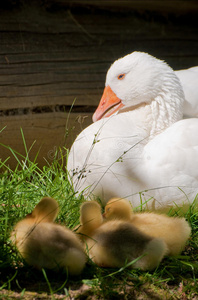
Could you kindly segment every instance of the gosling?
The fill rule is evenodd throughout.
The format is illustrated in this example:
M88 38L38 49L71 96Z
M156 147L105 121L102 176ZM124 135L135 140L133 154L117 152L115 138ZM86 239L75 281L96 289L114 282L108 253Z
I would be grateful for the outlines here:
M139 230L143 233L148 235L152 237L162 238L167 245L168 249L168 255L177 255L181 253L184 248L189 237L191 233L191 229L188 223L185 218L175 217L170 217L164 214L160 214L149 212L137 213L133 213L132 207L128 200L120 198L113 198L106 203L105 209L104 216L106 220L112 220L117 219L127 221L133 225Z
M55 270L56 271L61 268L67 270L70 275L77 275L81 273L86 263L86 256L83 249L83 245L74 232L60 225L53 223L58 213L59 209L58 203L52 198L44 197L36 206L32 212L16 224L11 234L11 240L27 263L32 266L38 269L46 268Z

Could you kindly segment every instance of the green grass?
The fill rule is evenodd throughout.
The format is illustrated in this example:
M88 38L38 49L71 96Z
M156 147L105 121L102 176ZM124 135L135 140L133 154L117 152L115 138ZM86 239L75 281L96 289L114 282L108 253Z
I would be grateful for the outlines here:
M70 299L73 297L77 299L198 299L197 293L198 289L198 221L197 214L193 206L189 210L185 215L192 227L192 236L182 255L172 258L166 257L157 269L151 272L145 272L137 270L130 270L126 268L119 269L103 269L98 267L91 262L89 262L81 275L77 277L69 277L66 273L62 272L54 274L52 271L46 270L39 272L26 264L9 241L9 236L14 224L21 219L32 210L42 197L47 196L55 198L58 202L61 208L56 222L60 223L67 226L72 229L79 223L79 207L84 200L82 196L77 196L74 192L67 179L67 174L64 165L65 157L58 161L55 159L52 165L48 165L41 169L37 167L36 160L33 162L28 159L28 149L25 156L22 164L18 158L20 156L11 149L10 150L16 158L18 165L15 170L11 170L5 165L8 163L1 163L0 184L0 193L1 197L0 204L0 298L3 299Z

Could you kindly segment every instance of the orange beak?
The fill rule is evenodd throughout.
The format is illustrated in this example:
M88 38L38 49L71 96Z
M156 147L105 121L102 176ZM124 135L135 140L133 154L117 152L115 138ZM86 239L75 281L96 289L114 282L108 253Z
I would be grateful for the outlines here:
M109 117L110 116L124 106L121 101L112 90L110 87L111 86L106 86L103 93L102 97L98 106L92 118L93 122L95 122L105 117Z

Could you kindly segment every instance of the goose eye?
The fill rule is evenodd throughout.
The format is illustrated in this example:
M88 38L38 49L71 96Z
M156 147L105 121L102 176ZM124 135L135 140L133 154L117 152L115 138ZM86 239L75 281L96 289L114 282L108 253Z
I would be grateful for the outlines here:
M126 74L122 74L118 75L117 79L118 77L118 80L120 80L124 79L125 75Z

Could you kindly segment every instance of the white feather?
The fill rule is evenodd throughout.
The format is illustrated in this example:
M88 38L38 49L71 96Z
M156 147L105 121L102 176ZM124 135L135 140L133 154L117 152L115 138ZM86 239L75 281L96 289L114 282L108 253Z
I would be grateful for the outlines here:
M148 209L162 209L192 203L198 191L198 119L182 119L184 96L180 82L172 69L165 63L145 53L135 52L115 62L110 68L107 74L106 85L110 86L114 93L120 98L122 102L129 110L98 121L83 130L74 142L69 155L67 166L75 191L79 192L83 191L88 198L93 195L100 196L104 203L112 197L127 197L132 203L134 207L138 207L145 202ZM122 80L118 81L117 75L126 72L126 77ZM134 110L130 110L132 106L143 103L145 104Z

